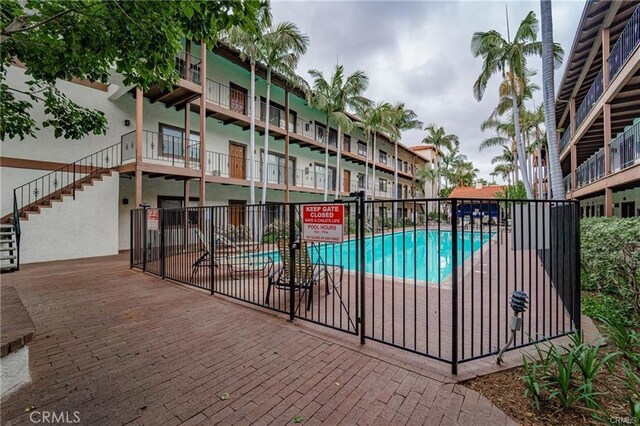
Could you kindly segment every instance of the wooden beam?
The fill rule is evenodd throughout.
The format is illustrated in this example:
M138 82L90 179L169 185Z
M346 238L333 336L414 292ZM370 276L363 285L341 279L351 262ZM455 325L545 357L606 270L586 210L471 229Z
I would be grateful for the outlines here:
M143 94L140 88L136 88L136 93L135 97L136 103L135 113L136 133L136 163L141 162L142 158L142 152L143 130Z
M201 85L200 108L199 114L200 120L200 172L201 170L199 205L201 206L205 206L206 186L205 178L206 174L206 108L206 95L207 73L207 52L206 43L202 40L200 41L201 53Z

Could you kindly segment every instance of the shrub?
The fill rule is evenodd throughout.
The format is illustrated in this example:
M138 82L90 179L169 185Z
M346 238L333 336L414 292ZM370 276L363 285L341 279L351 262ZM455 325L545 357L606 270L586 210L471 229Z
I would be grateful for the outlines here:
M618 322L625 323L629 323L629 318L633 318L633 309L631 303L620 300L620 298L609 294L598 292L583 292L582 297L582 312L589 317L596 319L600 319L605 316Z
M636 315L640 315L640 218L621 219L617 218L588 218L581 221L581 260L583 288L598 291L611 295L632 305Z

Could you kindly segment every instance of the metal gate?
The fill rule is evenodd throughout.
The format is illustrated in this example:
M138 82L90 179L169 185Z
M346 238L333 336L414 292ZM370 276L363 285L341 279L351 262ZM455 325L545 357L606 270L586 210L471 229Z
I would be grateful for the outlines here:
M286 314L290 320L301 319L359 336L361 343L371 340L449 363L455 373L459 364L495 354L507 340L512 314L508 301L515 290L525 291L529 298L529 309L522 315L523 327L518 333L514 348L564 335L580 328L579 233L579 211L575 201L438 199L366 201L359 193L355 200L343 200L330 203L279 203L263 205L241 205L171 209L138 209L131 212L131 265L156 275ZM310 241L303 236L303 210L313 207L341 205L343 217L341 241L331 243Z

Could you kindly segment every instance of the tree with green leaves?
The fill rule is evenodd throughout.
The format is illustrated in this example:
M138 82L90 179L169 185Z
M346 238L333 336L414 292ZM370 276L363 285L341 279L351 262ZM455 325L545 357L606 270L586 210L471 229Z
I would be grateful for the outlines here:
M105 134L108 123L102 111L79 106L57 89L57 80L83 79L107 84L113 71L122 75L124 83L145 90L152 86L170 87L180 78L175 66L175 57L183 48L183 40L196 40L213 46L220 32L234 27L253 28L256 13L265 7L264 3L256 1L230 2L219 0L205 2L194 0L155 2L84 0L73 0L61 2L3 0L0 12L0 41L2 60L0 68L0 139L34 137L39 127L51 127L55 137L79 139L91 133ZM20 87L6 80L6 72L15 60L25 65L27 78L26 87ZM43 105L46 118L41 124L34 121L32 111L35 104Z
M371 197L375 200L375 182L376 174L375 155L377 148L377 134L388 134L390 130L390 124L393 111L392 105L383 101L374 104L372 103L360 108L358 113L362 121L355 124L362 129L365 135L367 150L367 155L365 167L365 185L367 189L365 191L365 199L368 199L368 188L369 184L368 173L369 168L368 163L370 155L372 159L372 188ZM370 151L370 142L373 137L373 149Z
M225 39L233 46L240 50L241 60L248 60L250 67L250 84L249 97L250 119L250 165L249 170L250 192L250 204L255 204L255 182L256 172L255 149L255 132L256 110L255 72L257 62L261 58L262 36L266 30L271 25L272 17L270 9L266 7L261 9L257 14L255 23L252 27L234 26L226 34Z
M428 134L422 141L422 143L434 146L435 150L436 177L437 185L437 192L440 193L441 189L441 162L440 160L443 147L445 148L451 153L458 147L459 143L458 137L454 134L447 134L444 127L433 124L429 124L425 129Z
M477 32L473 34L471 44L471 51L474 57L479 57L483 59L482 70L473 87L474 95L478 101L482 99L488 83L494 74L501 74L503 81L501 92L509 92L512 99L512 113L514 118L516 146L519 164L527 196L533 199L533 193L527 171L524 147L521 135L518 98L522 94L524 85L521 84L526 74L527 66L527 61L530 56L540 56L542 52L542 44L537 40L538 22L535 13L531 10L521 22L512 41L507 27L507 40L497 30L491 30L487 32ZM561 61L563 52L559 45L555 44L553 53L556 60Z
M271 82L273 71L278 72L291 82L296 82L298 79L295 72L299 59L307 50L309 43L309 38L306 34L302 34L297 26L290 22L282 22L270 27L261 35L260 42L261 59L267 68L266 75L266 88L264 150L261 203L266 204L268 168L269 138L270 108Z
M547 148L548 165L550 178L549 186L551 189L553 199L558 200L565 200L565 190L562 180L562 171L560 163L557 135L554 84L554 70L560 66L561 62L557 60L555 53L556 49L556 45L553 41L553 30L551 0L541 0L542 42L542 65L544 108Z
M324 113L327 119L327 128L325 134L325 177L324 200L328 200L328 144L329 124L334 123L338 126L335 197L339 198L340 191L342 136L342 131L350 131L354 126L353 121L347 113L347 108L355 111L364 109L371 101L364 97L363 93L368 86L368 78L363 71L357 71L345 77L343 65L337 65L329 81L325 79L321 71L313 69L308 72L313 77L312 89L310 96L309 103Z
M406 108L405 103L399 102L393 106L390 116L390 130L389 134L394 145L395 158L394 171L394 198L399 200L398 187L398 161L398 145L403 131L414 129L422 129L423 123L417 119L417 115L413 110Z

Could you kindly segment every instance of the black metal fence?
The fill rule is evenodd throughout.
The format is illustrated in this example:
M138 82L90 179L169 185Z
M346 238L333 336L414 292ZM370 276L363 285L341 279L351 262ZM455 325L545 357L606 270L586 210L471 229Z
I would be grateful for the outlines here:
M156 275L273 310L359 336L363 344L368 339L450 363L455 373L460 363L496 354L508 339L513 313L509 305L510 294L519 289L529 295L529 307L522 316L522 326L512 349L563 335L580 328L579 233L579 211L576 201L439 199L371 201L359 199L332 203L286 204L133 210L131 214L131 265ZM327 207L341 205L342 234L337 242L314 242L307 236L303 212L312 207Z

